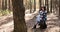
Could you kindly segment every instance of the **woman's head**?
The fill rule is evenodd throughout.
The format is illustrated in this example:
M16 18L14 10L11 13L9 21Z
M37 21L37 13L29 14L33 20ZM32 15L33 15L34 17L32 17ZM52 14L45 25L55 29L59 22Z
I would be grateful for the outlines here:
M42 11L46 10L46 7L41 7L40 11L41 10L44 10Z

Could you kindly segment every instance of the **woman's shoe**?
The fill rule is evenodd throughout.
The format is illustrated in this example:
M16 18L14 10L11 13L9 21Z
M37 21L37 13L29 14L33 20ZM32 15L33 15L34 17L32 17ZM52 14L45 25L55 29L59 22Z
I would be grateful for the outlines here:
M31 29L36 29L36 25L33 25L35 26Z

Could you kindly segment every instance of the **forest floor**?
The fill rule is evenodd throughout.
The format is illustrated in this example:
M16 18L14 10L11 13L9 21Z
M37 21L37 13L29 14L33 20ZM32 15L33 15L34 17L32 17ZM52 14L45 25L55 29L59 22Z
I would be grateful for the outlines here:
M32 29L33 25L34 26L36 22L36 15L38 14L34 13L36 14L33 13L31 14L27 14L25 15L25 19L28 30L26 31L31 32L60 32L60 21L57 16L53 14L49 14L47 15L47 19L46 23L47 25L47 29L42 29L44 30L40 29L39 29L38 25L36 29ZM8 16L4 16L0 17L0 32L12 32L14 28L13 17L12 16L14 15L6 15Z
M12 32L14 28L13 21L13 17L12 16L14 15L9 14L11 15L1 16L0 19L0 32Z
M36 29L32 29L33 25L34 26L36 22L36 17L35 16L33 17L32 18L33 14L32 16L30 15L31 16L27 15L26 20L27 25L28 29L28 32L60 32L60 21L57 16L58 15L55 15L51 13L52 14L48 14L47 17L47 22L46 20L47 28L48 29L40 29L38 25L37 25Z

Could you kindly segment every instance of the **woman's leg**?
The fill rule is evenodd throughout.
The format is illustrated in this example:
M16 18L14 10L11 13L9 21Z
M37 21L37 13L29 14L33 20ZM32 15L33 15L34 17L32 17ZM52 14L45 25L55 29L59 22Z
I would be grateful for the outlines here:
M37 27L35 26L39 24L39 20L33 27L33 29Z

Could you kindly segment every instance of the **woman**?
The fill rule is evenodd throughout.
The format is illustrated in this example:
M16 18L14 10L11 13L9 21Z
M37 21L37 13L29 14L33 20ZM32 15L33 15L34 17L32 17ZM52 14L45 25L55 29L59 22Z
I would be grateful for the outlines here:
M32 28L36 28L36 26L38 24L41 26L39 27L43 29L47 28L47 26L45 22L46 22L47 18L47 14L46 7L41 7L40 11L39 9L39 14L36 19L37 23L37 24L33 26L35 27Z

